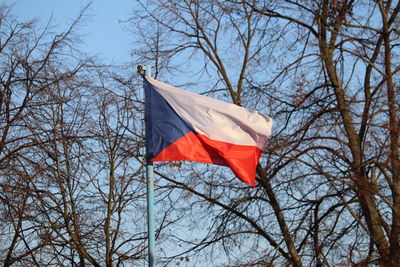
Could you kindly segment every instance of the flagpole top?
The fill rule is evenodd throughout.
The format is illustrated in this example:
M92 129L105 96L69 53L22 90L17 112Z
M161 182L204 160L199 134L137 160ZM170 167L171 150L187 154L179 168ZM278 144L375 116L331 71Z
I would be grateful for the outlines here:
M151 66L149 65L144 66L140 65L137 65L137 70L140 75L143 76L151 77Z
M143 66L141 65L137 65L137 72L143 77L145 74L145 70Z

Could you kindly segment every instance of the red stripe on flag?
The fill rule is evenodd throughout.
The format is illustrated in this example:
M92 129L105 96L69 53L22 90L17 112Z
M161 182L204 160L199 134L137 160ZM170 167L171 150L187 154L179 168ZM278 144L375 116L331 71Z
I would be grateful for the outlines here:
M229 166L237 177L244 182L253 186L255 185L255 179L256 167L263 151L257 147L253 146L237 145L225 142L213 140L204 135L189 132L189 133L177 140L162 151L155 157L150 160L153 161L194 161L225 166Z

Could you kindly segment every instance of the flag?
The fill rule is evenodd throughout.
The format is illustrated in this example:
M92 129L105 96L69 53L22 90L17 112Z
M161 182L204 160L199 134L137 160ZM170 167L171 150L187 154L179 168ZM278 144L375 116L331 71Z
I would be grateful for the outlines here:
M150 77L144 77L145 99L145 114L147 159L153 162L170 161L194 161L230 167L237 178L254 187L255 181L256 167L270 135L272 124L272 119L257 112L251 112L243 107L186 91L161 82Z

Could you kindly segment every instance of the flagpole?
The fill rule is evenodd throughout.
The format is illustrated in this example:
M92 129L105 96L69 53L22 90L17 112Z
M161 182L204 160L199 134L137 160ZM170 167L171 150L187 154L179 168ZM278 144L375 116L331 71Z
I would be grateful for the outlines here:
M146 145L146 171L147 193L147 209L148 243L148 267L155 267L155 228L154 205L155 207L154 200L154 180L153 167L153 163L149 161L147 147ZM147 64L144 68L146 78L147 77L151 77L151 66Z

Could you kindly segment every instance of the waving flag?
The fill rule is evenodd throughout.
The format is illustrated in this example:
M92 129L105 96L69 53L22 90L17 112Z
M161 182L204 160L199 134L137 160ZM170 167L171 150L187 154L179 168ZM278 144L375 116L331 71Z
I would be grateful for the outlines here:
M146 144L148 153L147 157L151 161L194 161L230 167L237 178L254 187L256 169L259 159L271 133L272 119L257 112L251 112L242 107L215 99L182 90L149 77L145 77L144 81L145 93Z

